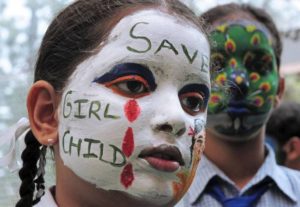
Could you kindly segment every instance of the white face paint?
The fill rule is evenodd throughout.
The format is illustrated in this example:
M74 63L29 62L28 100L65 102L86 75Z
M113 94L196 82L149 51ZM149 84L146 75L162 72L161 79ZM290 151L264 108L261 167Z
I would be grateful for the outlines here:
M151 202L164 205L179 199L187 189L191 182L203 148L204 127L206 122L206 104L209 94L210 82L208 70L209 45L203 33L187 23L166 13L153 10L144 10L124 18L115 26L108 38L107 42L102 43L100 52L79 65L66 86L60 108L59 128L60 144L60 154L65 164L81 178L105 190L117 190L126 192L132 195Z

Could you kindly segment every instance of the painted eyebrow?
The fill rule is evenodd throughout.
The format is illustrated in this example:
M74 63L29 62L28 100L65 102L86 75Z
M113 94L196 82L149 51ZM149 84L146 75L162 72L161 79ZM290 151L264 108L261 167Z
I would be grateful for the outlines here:
M128 75L138 75L145 79L148 83L150 88L150 91L154 91L156 89L157 85L155 82L155 78L154 78L153 74L147 66L141 64L133 63L123 63L121 64L115 65L111 70L100 77L95 79L93 82L96 82L102 84L112 81L120 77L122 77Z
M190 84L185 86L179 91L179 95L190 92L196 92L204 95L204 101L206 107L209 99L210 93L210 92L208 87L204 84Z

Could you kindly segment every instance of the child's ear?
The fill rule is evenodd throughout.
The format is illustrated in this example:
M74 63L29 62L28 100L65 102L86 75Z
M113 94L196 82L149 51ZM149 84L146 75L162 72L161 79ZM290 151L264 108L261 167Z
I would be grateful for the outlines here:
M300 138L298 137L292 137L284 146L284 150L286 153L286 158L288 161L292 161L296 160L300 158Z
M28 95L27 100L27 107L28 113L31 129L33 133L39 142L43 145L50 145L55 144L58 140L58 121L57 108L59 99L57 94L52 85L45 81L40 80L34 83L31 88Z
M285 81L284 77L280 75L279 77L278 84L278 88L277 93L275 99L275 107L278 107L280 103L284 93L285 87Z

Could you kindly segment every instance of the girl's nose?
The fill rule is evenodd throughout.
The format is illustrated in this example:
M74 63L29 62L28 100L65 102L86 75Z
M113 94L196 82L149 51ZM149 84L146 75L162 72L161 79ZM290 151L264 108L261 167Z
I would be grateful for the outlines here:
M158 132L166 133L175 137L179 137L183 135L186 131L186 115L181 105L178 94L178 90L172 88L168 88L168 90L166 89L159 92L155 98L159 104L156 107L151 120L151 124L153 131Z
M186 128L184 122L176 121L172 122L167 122L155 125L154 128L154 130L160 132L164 132L172 135L178 137L182 136L186 131Z

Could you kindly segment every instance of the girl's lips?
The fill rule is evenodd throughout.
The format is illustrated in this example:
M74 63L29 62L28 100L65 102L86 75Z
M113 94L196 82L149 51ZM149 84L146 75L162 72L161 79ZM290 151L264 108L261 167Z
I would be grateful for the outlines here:
M152 147L146 148L139 153L139 158L145 159L149 164L151 166L156 169L160 171L169 172L173 172L179 169L179 167L184 165L184 162L181 154L178 148L174 146L170 146L165 144L157 147Z
M180 165L177 161L173 161L165 160L160 158L152 157L145 157L144 159L154 168L160 171L171 172L173 172L177 170L180 166Z

